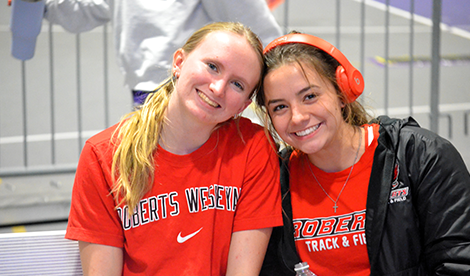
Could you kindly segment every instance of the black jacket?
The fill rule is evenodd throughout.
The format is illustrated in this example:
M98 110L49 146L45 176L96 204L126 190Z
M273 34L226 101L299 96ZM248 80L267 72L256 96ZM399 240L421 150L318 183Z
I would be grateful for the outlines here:
M380 124L378 143L375 153L369 185L366 212L366 233L367 247L371 269L371 275L394 275L398 276L413 275L470 275L470 175L460 155L450 142L427 130L422 128L411 118L404 120L393 119L383 116L374 121ZM284 227L274 228L262 270L260 275L295 275L293 268L300 260L295 249L292 221L287 163L288 158L281 158L281 187L283 198Z

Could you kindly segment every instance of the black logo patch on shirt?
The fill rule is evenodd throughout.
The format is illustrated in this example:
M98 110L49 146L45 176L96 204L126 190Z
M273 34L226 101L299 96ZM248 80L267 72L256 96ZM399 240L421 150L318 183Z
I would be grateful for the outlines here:
M393 179L391 184L392 184L390 196L389 200L389 204L406 201L409 194L409 187L405 187L404 183L399 181L400 168L399 167L398 162L395 163L394 174Z

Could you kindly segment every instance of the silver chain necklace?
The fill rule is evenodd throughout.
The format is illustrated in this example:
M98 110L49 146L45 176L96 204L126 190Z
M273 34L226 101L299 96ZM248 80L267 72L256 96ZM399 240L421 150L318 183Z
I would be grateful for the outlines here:
M360 131L359 134L359 144L355 157L348 176L341 190L338 195L336 200L333 199L326 191L322 186L316 177L311 168L310 161L308 161L309 163L307 164L314 178L319 186L327 196L334 204L333 209L336 214L336 210L338 207L337 203L351 175L358 156L362 143L362 131Z

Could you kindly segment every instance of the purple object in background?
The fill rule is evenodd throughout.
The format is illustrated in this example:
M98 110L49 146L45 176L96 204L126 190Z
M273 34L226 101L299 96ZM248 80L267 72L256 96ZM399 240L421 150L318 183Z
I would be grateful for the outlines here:
M37 36L39 35L41 29L45 6L44 0L35 1L27 0L13 0L12 7L12 11L10 23L10 27L12 34L12 43L11 52L14 57L21 60L31 59L34 55Z
M468 0L442 0L441 22L447 25L452 27L456 27L470 32L470 6ZM428 18L432 18L432 10L433 0L414 0L414 13L421 16ZM411 0L389 0L389 5L409 12ZM374 0L384 4L387 2L384 0Z

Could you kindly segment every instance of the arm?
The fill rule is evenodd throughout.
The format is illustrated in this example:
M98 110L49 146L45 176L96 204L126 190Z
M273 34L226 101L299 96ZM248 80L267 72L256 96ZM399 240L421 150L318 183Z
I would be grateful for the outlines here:
M272 231L272 227L282 225L282 212L280 192L279 173L279 163L277 155L270 143L261 127L255 125L251 125L251 122L247 121L256 133L251 139L247 134L245 137L245 147L249 152L246 165L243 170L244 185L236 206L236 210L232 232L232 237L228 255L227 268L227 276L240 275L259 275L261 267ZM245 131L244 119L240 121L240 130Z
M123 267L123 252L124 242L123 231L119 216L116 211L113 197L109 195L111 187L107 184L111 182L110 170L107 166L110 162L105 161L110 160L111 156L106 157L103 153L110 155L107 149L111 144L107 142L100 143L98 146L89 139L85 144L82 150L77 168L72 194L72 200L65 238L79 241L80 254L84 275L121 275L121 271ZM109 129L106 131L113 131L113 129Z
M77 33L91 30L108 22L111 18L111 6L108 0L97 1L85 0L80 1L76 0L46 0L46 10L44 17L51 23L60 25L69 32Z
M237 21L251 28L260 38L265 46L274 39L282 35L281 29L273 15L269 9L265 0L203 0L202 2L206 11L211 19L214 21Z
M233 232L228 258L227 271L226 276L232 276L239 275L241 276L258 275L260 271L268 243L273 228L265 228L261 229Z
M79 245L80 255L82 266L83 272L85 276L104 275L122 275L123 259L123 249L121 248L79 241Z
M440 137L425 133L421 136L417 135L416 140L423 143L416 143L414 154L409 148L405 149L409 154L406 159L418 158L417 162L409 162L411 176L418 185L417 190L418 194L416 203L421 231L423 235L424 252L428 273L438 275L469 275L470 269L470 176L466 166L460 155L451 143Z

